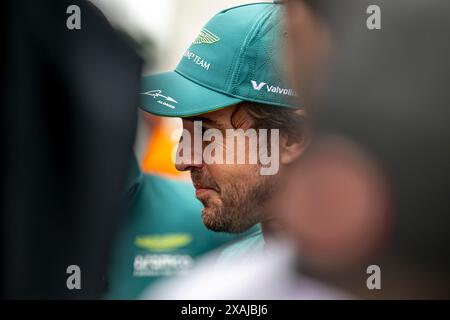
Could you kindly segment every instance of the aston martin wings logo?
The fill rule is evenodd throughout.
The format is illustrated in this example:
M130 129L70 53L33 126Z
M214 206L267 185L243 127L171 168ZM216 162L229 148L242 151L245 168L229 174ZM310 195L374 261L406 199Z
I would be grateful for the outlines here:
M152 251L170 251L181 248L187 245L192 242L193 238L191 234L187 233L171 233L167 234L147 235L142 235L136 236L134 244L138 247Z
M193 44L211 44L219 41L221 39L220 38L208 30L204 28L200 31L200 32L196 39L193 42Z

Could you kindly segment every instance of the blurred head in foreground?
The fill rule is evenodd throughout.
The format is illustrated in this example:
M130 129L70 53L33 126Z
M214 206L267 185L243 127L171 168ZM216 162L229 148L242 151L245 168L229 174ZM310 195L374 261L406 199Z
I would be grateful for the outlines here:
M313 97L316 137L286 191L286 202L281 208L288 228L299 245L303 260L303 267L318 275L352 271L354 275L333 279L363 296L393 298L417 298L450 297L450 129L449 91L448 86L450 75L450 45L442 36L442 32L450 27L450 5L445 1L435 1L431 4L421 1L371 1L380 7L383 17L381 30L369 30L366 26L368 1L348 1L337 4L319 0L316 4L323 4L325 18L321 23L334 33L333 37L339 40L334 47L333 65L326 72L330 74L328 84L319 81L323 91L309 92ZM300 2L298 7L288 6L288 23L292 42L290 58L295 60L299 51L294 49L296 37L312 36L306 30L298 31L295 18L310 9ZM382 290L369 291L366 287L366 267L372 263L381 267ZM299 91L304 83L312 83L307 73L297 71L298 77L293 77Z

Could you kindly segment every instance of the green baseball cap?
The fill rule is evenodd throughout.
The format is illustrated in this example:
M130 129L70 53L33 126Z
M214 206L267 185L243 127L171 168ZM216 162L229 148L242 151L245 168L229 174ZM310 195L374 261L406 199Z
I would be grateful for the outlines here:
M249 101L283 107L299 107L294 104L295 91L285 85L281 75L281 41L284 34L282 27L281 15L282 4L265 2L242 5L221 11L208 22L185 53L174 71L156 74L143 77L141 96L141 109L157 115L173 117L186 117L213 111L245 101Z

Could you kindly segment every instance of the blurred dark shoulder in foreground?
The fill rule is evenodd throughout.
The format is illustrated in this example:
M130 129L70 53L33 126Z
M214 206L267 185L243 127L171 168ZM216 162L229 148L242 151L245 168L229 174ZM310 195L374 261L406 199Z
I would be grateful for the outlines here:
M3 48L2 67L1 147L2 151L1 175L2 263L2 298L96 298L100 296L112 237L124 211L123 186L128 170L135 128L141 65L141 59L114 31L99 10L87 1L18 1L2 1L1 15ZM67 275L66 270L69 265L78 265L82 273L81 290L69 290L66 285ZM70 5L79 6L81 15L81 29L68 30L66 24L69 15L66 11Z

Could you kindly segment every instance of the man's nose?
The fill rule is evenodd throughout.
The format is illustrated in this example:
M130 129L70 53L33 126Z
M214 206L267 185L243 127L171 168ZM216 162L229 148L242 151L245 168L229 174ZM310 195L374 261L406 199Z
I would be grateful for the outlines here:
M175 166L178 171L190 171L195 168L200 168L203 166L202 147L200 150L196 150L193 143L188 149L186 143L191 143L184 141L180 141L177 148L176 157L176 161Z

